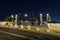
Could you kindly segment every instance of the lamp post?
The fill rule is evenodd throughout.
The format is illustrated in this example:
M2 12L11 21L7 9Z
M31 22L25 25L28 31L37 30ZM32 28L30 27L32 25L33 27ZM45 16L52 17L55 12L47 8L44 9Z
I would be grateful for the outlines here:
M46 16L46 23L48 30L47 28L47 32L50 32L50 30L48 26L49 17L49 13L47 13Z
M42 26L42 14L40 14L40 26Z
M14 16L12 15L11 14L12 20L12 27L13 25L13 20Z
M28 15L27 14L23 15L27 18ZM28 25L28 20L26 20L26 24Z
M17 26L17 22L18 18L17 20L18 16L19 15L15 15L15 26Z
M47 12L46 16L46 20L48 23L49 19L49 14Z
M46 16L46 26L48 27L49 15L49 13L47 13Z

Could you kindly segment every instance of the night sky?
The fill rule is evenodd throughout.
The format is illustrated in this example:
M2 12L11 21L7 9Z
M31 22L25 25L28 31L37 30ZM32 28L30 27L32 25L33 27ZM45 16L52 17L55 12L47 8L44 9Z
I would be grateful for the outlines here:
M3 1L0 1L0 20L3 20L4 18L13 14L16 15L14 14L25 13L31 14L32 12L37 16L39 16L40 12L41 13L44 15L46 15L48 12L53 20L57 20L60 21L60 0L18 0L20 1L16 0L9 0L11 1L7 0L9 1L5 0L1 0Z

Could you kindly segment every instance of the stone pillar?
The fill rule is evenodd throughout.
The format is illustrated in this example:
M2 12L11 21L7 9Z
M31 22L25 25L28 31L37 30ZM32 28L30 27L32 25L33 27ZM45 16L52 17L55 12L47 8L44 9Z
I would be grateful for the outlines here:
M40 14L40 26L42 26L42 14Z

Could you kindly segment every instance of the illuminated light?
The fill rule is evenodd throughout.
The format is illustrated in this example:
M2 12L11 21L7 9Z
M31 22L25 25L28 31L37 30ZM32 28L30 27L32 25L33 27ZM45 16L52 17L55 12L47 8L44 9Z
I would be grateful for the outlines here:
M39 28L36 28L37 31L39 31Z
M48 13L47 15L49 15Z
M17 17L19 15L14 15Z
M25 14L25 17L27 17L27 14Z
M28 24L28 30L32 29L31 28L30 24L29 26Z
M49 15L49 14L46 15L48 19Z
M21 29L25 28L23 27L25 26L21 25Z
M11 15L12 18L15 16Z
M47 28L47 32L50 32L49 28L48 30Z
M39 15L42 16L42 14Z

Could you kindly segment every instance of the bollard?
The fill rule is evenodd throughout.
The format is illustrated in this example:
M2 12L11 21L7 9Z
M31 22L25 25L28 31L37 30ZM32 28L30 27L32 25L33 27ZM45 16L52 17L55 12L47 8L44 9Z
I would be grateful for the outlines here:
M45 30L48 32L50 32L50 29Z
M10 26L11 29L13 27L11 23Z
M32 29L31 28L30 24L29 26L28 24L28 30Z
M25 26L21 25L21 29L25 28L23 27Z
M39 28L36 28L36 31L39 31Z

